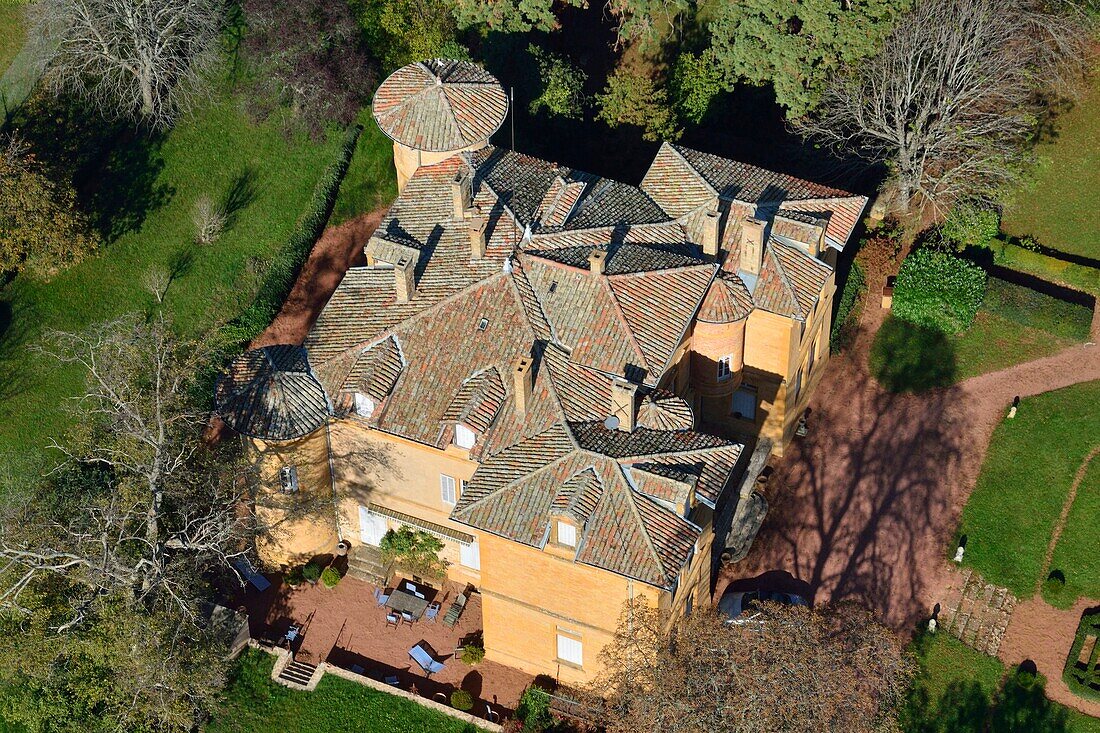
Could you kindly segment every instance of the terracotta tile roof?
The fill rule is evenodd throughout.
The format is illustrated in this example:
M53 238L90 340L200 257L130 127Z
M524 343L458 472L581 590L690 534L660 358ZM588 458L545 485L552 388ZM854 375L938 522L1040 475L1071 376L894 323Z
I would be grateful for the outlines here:
M738 273L740 260L740 228L727 227L723 247L727 254L722 266L722 272L736 292L738 279L750 293L754 306L782 316L803 320L808 317L818 299L832 269L797 246L779 237L770 237L765 246L761 272L750 289L743 276ZM722 322L710 319L721 316L720 310L711 311L704 301L703 320L710 322Z
M711 283L697 315L698 320L710 323L721 324L731 323L747 318L754 307L753 297L749 292L743 280L735 275L722 271Z
M305 348L291 345L273 345L246 352L235 358L217 382L215 393L215 410L230 427L241 434L267 440L289 440L307 435L323 425L331 414L331 407L324 389L310 367Z
M846 196L848 197L815 200L785 201L782 210L790 212L804 212L814 216L827 219L826 240L827 244L837 250L843 250L868 203L868 198L863 196Z
M691 430L694 426L694 415L692 410L685 400L673 393L662 390L656 390L641 399L638 409L637 424L643 428L664 431L678 431Z
M568 516L583 527L598 504L603 492L603 485L593 468L588 468L576 474L561 485L551 504L552 513Z
M733 444L719 437L694 431L679 431L675 432L638 428L629 433L621 430L610 430L604 426L602 420L590 422L570 422L569 427L578 445L584 449L617 458L626 458L701 450Z
M407 65L394 72L381 84L375 94L372 109L374 117L383 133L395 141L412 148L427 151L456 151L489 139L503 123L508 111L508 99L498 80L472 62L436 59Z
M492 424L507 395L500 372L496 367L489 367L464 380L460 388L441 419L442 423L461 423L481 434L486 432Z
M664 143L673 149L722 197L749 203L775 202L804 199L838 198L852 196L848 192L715 155L672 144Z

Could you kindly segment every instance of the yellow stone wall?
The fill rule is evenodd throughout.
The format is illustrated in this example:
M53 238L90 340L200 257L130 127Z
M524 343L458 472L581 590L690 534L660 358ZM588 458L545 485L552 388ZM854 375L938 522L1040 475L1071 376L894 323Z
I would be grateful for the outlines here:
M397 177L397 184L399 193L419 167L431 165L441 162L461 151L474 151L482 148L489 144L486 140L459 150L439 152L420 151L397 142L393 142L394 160Z

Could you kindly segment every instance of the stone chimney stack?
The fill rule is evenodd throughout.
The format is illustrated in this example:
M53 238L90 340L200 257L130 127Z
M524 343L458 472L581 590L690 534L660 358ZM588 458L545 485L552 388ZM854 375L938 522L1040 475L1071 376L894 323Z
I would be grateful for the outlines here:
M752 217L746 217L742 223L742 227L739 269L751 275L760 275L764 251L764 233L766 222Z
M486 237L487 222L484 216L480 215L476 215L469 218L467 222L471 251L471 259L476 260L484 259L487 244Z
M467 173L460 171L455 176L451 184L453 204L453 218L457 220L462 220L466 212L472 204L472 177Z
M515 362L513 370L515 399L515 408L518 415L525 416L531 401L533 386L533 357L526 355L518 358Z
M409 302L414 296L416 292L415 273L415 268L416 262L411 256L402 256L394 266L396 293L396 298L397 302L404 303Z
M589 261L590 271L593 276L599 276L604 274L608 251L594 247L589 256Z
M704 255L710 257L717 257L719 250L720 213L716 210L706 211L703 219L702 246Z
M622 378L615 378L611 385L611 396L610 415L618 420L617 429L627 432L632 432L636 425L637 411L636 401L638 386L634 383Z

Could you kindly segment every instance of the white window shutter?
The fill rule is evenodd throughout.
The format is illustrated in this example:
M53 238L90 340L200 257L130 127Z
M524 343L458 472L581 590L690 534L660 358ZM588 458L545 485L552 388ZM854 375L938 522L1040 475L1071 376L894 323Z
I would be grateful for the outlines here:
M583 665L583 649L581 641L570 637L559 634L557 636L557 655L559 659L579 666Z
M476 540L469 544L460 544L460 563L462 566L476 570L480 570L480 556L478 543Z
M476 439L476 434L466 426L461 424L456 424L454 430L454 444L460 448L469 449L474 446Z
M454 478L445 474L440 474L441 500L444 504L453 506L457 503L456 488L456 483Z

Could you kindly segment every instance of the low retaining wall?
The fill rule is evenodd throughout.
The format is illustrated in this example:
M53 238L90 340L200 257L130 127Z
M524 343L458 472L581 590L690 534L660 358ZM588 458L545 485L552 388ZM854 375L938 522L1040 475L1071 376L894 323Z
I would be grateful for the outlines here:
M494 733L503 733L502 726L455 709L447 705L422 697L354 672L323 662L317 666L323 675L330 674L362 685L383 693L401 697L420 705ZM277 647L268 647L253 640L249 640L249 646L273 655L277 659L272 675L277 676L290 660L290 655L287 650Z

